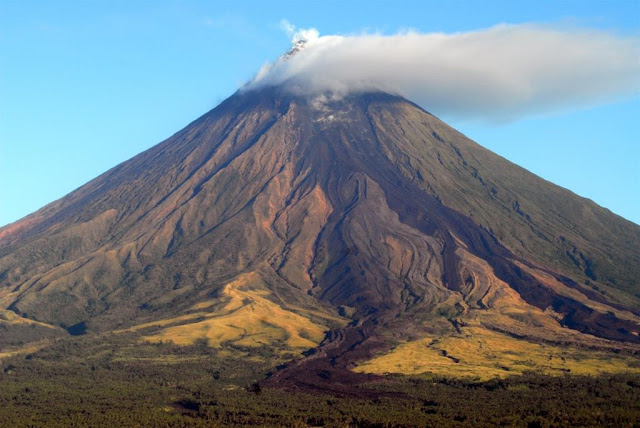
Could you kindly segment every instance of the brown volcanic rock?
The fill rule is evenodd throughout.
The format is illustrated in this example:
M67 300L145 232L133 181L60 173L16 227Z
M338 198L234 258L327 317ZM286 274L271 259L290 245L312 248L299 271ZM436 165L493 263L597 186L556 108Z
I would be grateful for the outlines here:
M580 342L599 347L626 346L621 343L639 343L640 228L585 199L541 179L486 150L405 99L381 93L353 95L341 99L295 96L274 88L236 94L164 142L118 166L75 191L18 222L0 229L0 304L23 317L68 328L71 333L112 330L163 320L172 325L215 316L217 311L234 311L232 290L226 286L242 275L243 297L262 296L284 310L299 314L332 331L318 352L301 364L349 368L352 362L388 345L390 338L416 338L426 331L435 334L470 322L521 337L560 342ZM352 327L338 329L351 320ZM193 312L205 306L209 312Z

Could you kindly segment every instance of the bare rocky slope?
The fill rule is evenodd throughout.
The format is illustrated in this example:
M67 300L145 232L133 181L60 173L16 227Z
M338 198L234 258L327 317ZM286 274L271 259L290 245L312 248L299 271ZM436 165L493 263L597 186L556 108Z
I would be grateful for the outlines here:
M384 93L355 94L339 99L290 95L277 87L236 94L165 141L114 168L61 199L0 231L0 328L26 328L75 334L149 328L148 340L170 340L184 344L203 337L213 345L266 346L300 351L316 348L316 352L274 377L284 382L299 381L296 368L306 365L321 373L325 366L348 368L397 343L481 328L527 341L579 344L600 349L635 349L640 340L640 227L587 200L536 176L485 149L407 100Z

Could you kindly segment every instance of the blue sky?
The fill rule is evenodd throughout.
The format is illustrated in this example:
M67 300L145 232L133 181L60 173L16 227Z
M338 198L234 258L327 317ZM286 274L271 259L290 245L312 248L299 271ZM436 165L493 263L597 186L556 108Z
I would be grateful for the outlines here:
M8 224L75 189L106 170L165 139L230 95L265 63L278 57L291 43L278 24L284 18L299 27L315 27L323 34L350 34L368 32L390 34L411 29L422 32L462 32L487 28L500 23L539 23L559 26L595 28L623 36L638 36L640 28L640 1L462 2L385 2L372 0L355 2L255 2L141 1L67 2L3 1L0 5L0 225ZM446 121L486 147L545 178L593 200L632 221L640 224L640 97L636 94L613 103L541 116L528 117L506 124L472 122L443 117Z

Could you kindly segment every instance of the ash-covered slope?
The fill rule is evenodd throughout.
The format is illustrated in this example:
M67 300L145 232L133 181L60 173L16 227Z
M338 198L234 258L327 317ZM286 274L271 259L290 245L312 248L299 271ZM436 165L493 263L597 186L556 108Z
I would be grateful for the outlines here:
M367 355L366 349L378 349L398 338L409 339L477 326L522 338L560 342L586 342L606 348L612 342L639 343L640 227L489 152L412 103L384 93L355 94L340 99L296 96L274 88L238 93L167 140L111 170L63 198L0 231L0 306L26 319L65 328L72 333L150 327L149 339L189 343L203 336L213 344L264 345L299 350L313 348L328 334L321 349L356 349L353 359Z

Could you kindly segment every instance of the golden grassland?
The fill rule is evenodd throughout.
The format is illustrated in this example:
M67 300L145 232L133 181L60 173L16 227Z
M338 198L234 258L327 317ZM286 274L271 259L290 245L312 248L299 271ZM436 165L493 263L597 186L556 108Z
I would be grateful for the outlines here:
M640 363L636 357L608 352L529 342L483 328L474 326L461 329L462 333L455 333L440 337L428 337L415 341L400 344L391 351L363 363L354 369L355 371L380 374L391 373L398 373L411 375L429 373L440 376L473 378L483 380L535 371L546 374L557 375L568 373L583 375L592 375L623 372L640 373Z
M35 325L52 329L55 329L56 327L52 325L22 317L14 312L8 310L0 309L0 323L15 324L24 324Z
M134 332L146 329L152 327L162 327L191 321L211 314L204 312L195 312L171 318L158 320L136 325L125 329L116 330L115 333L123 333Z
M179 321L188 321L192 319L205 317L207 319L169 327L142 339L152 342L170 341L178 345L188 345L205 338L210 346L219 347L224 343L245 347L273 346L302 351L316 346L324 337L327 327L313 322L308 318L280 306L267 298L269 291L251 287L260 282L258 273L242 274L224 287L224 295L229 299L223 309L214 313L197 312L180 317L135 327L136 330L145 327L172 324ZM213 305L203 301L191 309L200 310Z
M0 360L18 355L29 354L37 351L49 344L48 342L42 343L31 344L28 346L24 346L13 349L0 351Z

